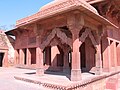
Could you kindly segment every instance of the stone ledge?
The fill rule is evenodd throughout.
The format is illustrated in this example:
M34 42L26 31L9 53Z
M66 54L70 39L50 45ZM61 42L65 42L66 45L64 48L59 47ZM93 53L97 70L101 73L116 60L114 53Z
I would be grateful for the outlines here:
M84 80L82 80L78 82L72 82L68 85L63 85L51 83L50 82L48 83L44 81L40 81L29 78L22 77L18 76L14 76L15 79L27 82L41 85L46 88L53 89L54 90L58 89L56 90L66 90L79 89L83 88L91 84L96 82L110 77L120 73L120 71L116 71L118 72L109 73L109 74L100 75L90 79Z
M67 90L65 86L52 84L43 82L30 79L20 77L14 76L15 79L23 81L30 83L38 84L43 86L44 87L52 89L65 90Z

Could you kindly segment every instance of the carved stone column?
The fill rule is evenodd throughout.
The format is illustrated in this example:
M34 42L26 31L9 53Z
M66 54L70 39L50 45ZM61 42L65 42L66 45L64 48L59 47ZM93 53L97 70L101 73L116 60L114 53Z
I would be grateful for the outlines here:
M79 41L79 38L75 38L77 39L73 38L73 45L72 58L72 65L71 76L71 80L74 81L80 81L81 79L81 69L80 66L81 68L80 63L81 65L80 59L80 55L79 48L82 43Z
M67 18L67 23L70 30L72 34L72 42L73 40L72 47L72 61L71 76L71 81L80 81L81 79L81 67L80 64L81 66L80 58L81 60L80 56L79 47L80 47L82 43L83 42L79 41L79 33L82 28L83 28L84 22L84 18L82 14L81 15L79 11L75 11L77 12L70 13Z
M41 49L39 48L41 47L37 47L36 50L36 59L37 69L36 74L39 75L44 75L44 71L43 62L43 53Z
M103 37L102 40L102 47L103 61L103 71L105 72L109 72L110 71L111 63L111 59L110 55L111 57L110 49L110 45L108 40L107 37Z
M95 56L96 64L96 70L95 74L98 75L100 75L102 72L102 64L101 51L101 37L103 33L103 29L101 25L98 30L97 32L96 30L96 41L97 39L96 52Z
M14 60L14 65L20 64L19 63L19 54L17 50L15 50L14 55L15 53Z
M20 65L24 65L24 53L22 49L20 49Z
M98 75L100 75L102 71L102 65L101 54L101 50L100 46L101 48L100 44L98 45L96 45L96 49L97 47L95 56L96 62L96 70L95 74Z
M30 49L27 48L27 65L30 66L31 64L31 56Z
M43 50L40 45L41 45L41 39L42 35L43 31L42 33L43 29L41 27L41 25L40 25L36 23L35 22L34 28L34 32L36 36L36 74L39 75L44 75L44 71L43 60Z
M114 43L114 63L115 65L114 64L115 68L115 72L117 69L117 45L116 41L112 42Z

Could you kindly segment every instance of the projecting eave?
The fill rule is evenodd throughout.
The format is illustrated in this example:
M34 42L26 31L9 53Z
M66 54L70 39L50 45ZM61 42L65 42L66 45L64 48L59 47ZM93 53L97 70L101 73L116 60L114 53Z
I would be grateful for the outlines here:
M113 27L117 29L120 28L118 26L111 22L107 19L100 15L93 12L89 10L84 7L82 7L78 8L83 12L85 13L90 17L97 21L103 25Z
M16 36L12 33L15 31L20 29L19 28L16 28L9 30L4 33L7 35Z
M106 0L84 0L90 4L98 3Z
M98 14L97 10L88 3L83 0L59 0L62 2L58 2L54 1L50 3L52 4L48 4L42 7L42 9L37 13L32 15L17 21L16 23L16 27L19 27L29 24L36 22L39 20L39 21L47 18L53 17L53 16L68 12L74 10L79 10L83 12L89 16L102 24L106 25L107 26L112 26L116 28L118 28L118 27L103 17Z

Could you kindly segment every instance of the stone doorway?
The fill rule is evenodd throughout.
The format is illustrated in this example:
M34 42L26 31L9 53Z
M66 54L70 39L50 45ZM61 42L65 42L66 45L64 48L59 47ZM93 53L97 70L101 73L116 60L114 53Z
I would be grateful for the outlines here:
M0 53L0 67L4 66L3 65L3 61L4 53Z

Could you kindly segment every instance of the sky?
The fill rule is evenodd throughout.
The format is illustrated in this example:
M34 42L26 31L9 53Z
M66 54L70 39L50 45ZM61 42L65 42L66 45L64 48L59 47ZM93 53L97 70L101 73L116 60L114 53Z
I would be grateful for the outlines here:
M39 11L40 7L41 7L46 4L54 0L0 0L0 29L3 29L8 30L12 29L16 22L18 20L25 17L33 14Z

